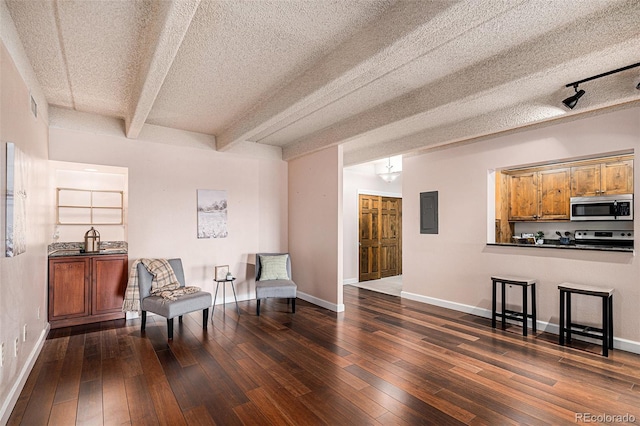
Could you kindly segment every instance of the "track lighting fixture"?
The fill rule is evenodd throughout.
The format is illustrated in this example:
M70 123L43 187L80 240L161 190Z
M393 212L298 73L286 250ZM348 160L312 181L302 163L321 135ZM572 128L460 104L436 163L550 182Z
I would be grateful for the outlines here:
M636 63L631 65L610 71L578 81L570 83L565 85L565 87L573 87L575 91L575 94L567 98L562 101L563 104L570 109L573 109L576 105L579 99L585 94L585 90L578 90L578 85L589 81L610 75L616 73L640 66L640 63ZM636 89L640 90L640 83L636 84Z
M585 90L579 90L578 92L578 84L574 85L575 94L567 98L562 101L564 105L570 109L573 109L576 105L579 99L585 94Z

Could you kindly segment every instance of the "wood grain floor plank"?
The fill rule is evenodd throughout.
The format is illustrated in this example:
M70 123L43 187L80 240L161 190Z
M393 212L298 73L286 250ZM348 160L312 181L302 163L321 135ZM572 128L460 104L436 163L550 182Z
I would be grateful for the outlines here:
M114 356L113 358L103 359L102 364L103 407L104 413L108 413L104 417L104 425L118 425L130 423L130 419L126 389L124 377L122 371L120 360ZM113 341L113 345L117 348L117 342Z
M185 425L186 423L184 416L168 382L157 381L149 386L149 389L158 421L160 425L172 426Z
M326 424L338 424L346 419L350 419L353 424L362 425L379 425L380 423L374 417L346 399L327 388L323 388L306 394L298 399L319 418Z
M260 425L275 424L269 422L268 418L264 416L257 406L253 402L249 401L247 403L234 407L234 411L242 424L247 425Z
M55 390L59 379L63 363L63 359L56 359L44 363L39 373L21 420L21 424L30 425L36 425L47 424L52 407L55 394Z
M103 424L104 415L102 395L103 396L102 380L89 380L87 381L82 381L80 385L77 407L77 418L76 423L79 425L99 425Z
M207 409L205 406L199 406L188 410L184 414L187 425L192 426L206 426L217 425L213 418L211 418Z
M470 413L467 413L462 410L457 410L448 413L441 410L447 408L446 401L436 401L429 398L431 402L435 402L436 406L433 405L397 386L379 377L372 372L364 369L358 365L353 365L346 368L346 369L369 383L374 387L386 393L409 407L415 411L422 414L434 422L440 424L464 424L464 420L469 420L474 416ZM421 392L421 396L425 397L426 393ZM457 415L464 419L455 418Z
M248 392L247 395L250 399L270 421L276 420L276 424L282 424L284 423L293 425L310 424L322 424L321 420L299 400L291 396L288 392L278 391L278 387L272 388L267 388L261 387Z
M53 405L49 419L47 424L51 426L55 426L72 425L76 424L77 406L77 400L67 400L67 401L56 404Z
M127 398L127 405L131 422L134 425L157 425L159 423L151 396L144 376L140 375L125 378L125 387Z
M22 421L23 417L36 385L42 369L46 362L43 356L39 356L35 363L33 368L28 377L21 393L12 412L7 424L12 426L19 425ZM50 343L46 339L43 349Z
M240 345L242 350L261 368L267 371L276 382L294 396L298 397L311 391L308 388L298 380L279 364L285 361L280 355L277 358L279 362L266 355L264 351L250 344L243 344Z
M82 369L77 367L82 366L84 355L84 349L85 335L74 335L69 337L69 341L66 352L59 381L57 385L56 392L54 400L54 404L78 399Z

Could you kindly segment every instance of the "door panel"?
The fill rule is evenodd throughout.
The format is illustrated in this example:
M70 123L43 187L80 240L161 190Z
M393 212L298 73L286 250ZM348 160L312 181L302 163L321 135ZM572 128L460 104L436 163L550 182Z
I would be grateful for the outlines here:
M380 261L381 267L381 277L395 276L401 274L400 252L401 244L400 236L401 222L401 199L395 198L383 197L381 203L381 257Z
M402 216L401 211L401 198L395 198L360 194L359 199L359 248L360 255L359 264L359 281L372 280L390 276L402 274L401 231Z
M380 207L381 197L377 196L360 195L359 200L359 232L360 256L359 281L365 281L380 278L379 246L380 244Z

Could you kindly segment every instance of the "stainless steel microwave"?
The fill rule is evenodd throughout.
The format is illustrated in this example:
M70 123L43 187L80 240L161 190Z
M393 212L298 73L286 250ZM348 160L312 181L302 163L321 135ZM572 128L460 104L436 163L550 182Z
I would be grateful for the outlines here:
M618 195L592 196L588 197L570 197L570 221L608 221L633 220L633 194L620 194Z

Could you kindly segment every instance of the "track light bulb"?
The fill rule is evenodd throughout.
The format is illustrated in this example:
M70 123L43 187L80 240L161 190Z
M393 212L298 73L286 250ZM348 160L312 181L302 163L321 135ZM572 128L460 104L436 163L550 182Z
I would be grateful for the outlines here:
M567 98L562 101L563 104L570 109L573 109L576 105L579 99L585 94L585 90L578 90L578 85L574 85L574 89L576 93L573 95Z

